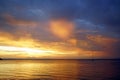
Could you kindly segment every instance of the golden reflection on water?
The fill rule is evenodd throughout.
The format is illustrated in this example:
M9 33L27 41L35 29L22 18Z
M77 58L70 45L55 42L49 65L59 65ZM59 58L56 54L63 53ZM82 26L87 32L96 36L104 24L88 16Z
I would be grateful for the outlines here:
M65 61L57 61L41 60L43 61L37 60L39 61L35 60L26 60L28 61L24 60L26 61L22 60L21 61L19 60L15 60L17 61L10 60L12 61L5 61L2 63L1 61L0 70L0 76L1 74L0 78L3 77L1 78L6 78L6 74L7 76L7 78L16 79L40 79L55 80L67 80L69 77L69 79L70 80L76 79L78 74L78 68L79 64L75 64L77 63L73 61L69 62ZM72 76L72 79L70 79L71 78Z
M120 70L117 68L120 67L120 63L118 62L95 61L96 62L88 61L70 60L1 60L0 63L0 80L20 80L18 79L23 80L110 80L108 79L113 80L115 79L110 79L111 77L116 79L117 76L120 76L120 75L117 74L120 72ZM117 65L112 65L115 64Z

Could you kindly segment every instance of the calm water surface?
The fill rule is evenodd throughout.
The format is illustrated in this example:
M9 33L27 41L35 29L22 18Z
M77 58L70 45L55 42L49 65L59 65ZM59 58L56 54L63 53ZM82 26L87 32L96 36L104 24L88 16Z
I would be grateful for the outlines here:
M93 61L83 60L0 60L0 80L120 80L120 61L116 61L108 60L104 61L104 60Z

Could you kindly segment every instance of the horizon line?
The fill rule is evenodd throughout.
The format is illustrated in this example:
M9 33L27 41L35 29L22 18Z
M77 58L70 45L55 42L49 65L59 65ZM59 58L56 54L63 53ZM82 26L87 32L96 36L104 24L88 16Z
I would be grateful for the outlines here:
M67 59L61 59L63 58L59 59L49 58L36 58L38 59L34 58L23 58L25 59L19 58L0 58L0 60L115 60L120 60L120 58L104 58L92 59L91 58L87 59L80 59L76 58L76 59L75 58L71 59L65 58Z

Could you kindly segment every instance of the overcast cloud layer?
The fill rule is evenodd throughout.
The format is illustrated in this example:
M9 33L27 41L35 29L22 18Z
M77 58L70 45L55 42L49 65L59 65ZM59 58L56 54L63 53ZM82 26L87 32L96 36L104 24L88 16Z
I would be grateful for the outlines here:
M15 46L8 43L9 42L5 41L7 37L10 41L19 41L23 39L29 38L34 40L37 44L41 44L42 43L46 45L53 46L51 47L57 46L57 49L65 50L70 51L73 49L73 51L77 51L79 55L75 56L75 58L79 58L84 57L80 54L86 54L83 56L86 58L90 58L88 57L93 51L94 53L96 58L120 58L120 0L0 0L0 45L3 46L7 45L9 46ZM64 57L69 57L69 53L68 55ZM16 46L20 46L18 45L14 45ZM37 46L40 47L40 45Z

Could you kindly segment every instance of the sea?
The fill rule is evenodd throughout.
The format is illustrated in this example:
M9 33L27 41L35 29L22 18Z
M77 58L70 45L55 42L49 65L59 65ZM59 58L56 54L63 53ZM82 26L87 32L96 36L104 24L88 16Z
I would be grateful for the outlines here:
M120 60L0 60L0 80L120 80Z

